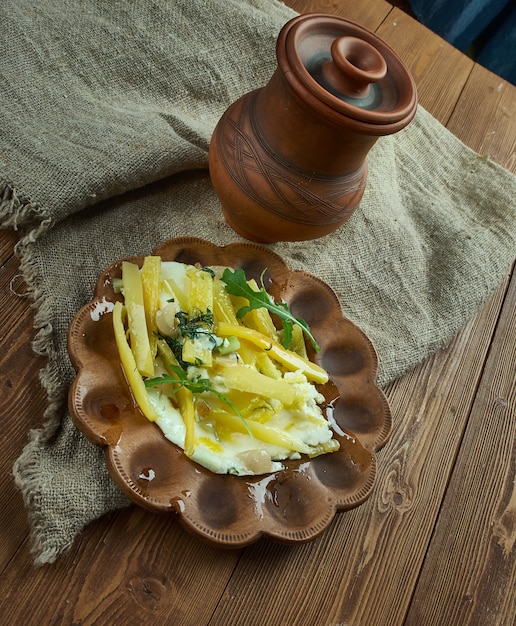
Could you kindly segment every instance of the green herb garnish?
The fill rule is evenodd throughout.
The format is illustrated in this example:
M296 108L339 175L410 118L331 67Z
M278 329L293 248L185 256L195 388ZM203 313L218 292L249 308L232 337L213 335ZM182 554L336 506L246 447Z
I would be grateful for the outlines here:
M184 340L186 338L193 340L199 339L203 335L208 337L213 349L217 344L217 340L213 332L214 322L213 312L208 309L206 312L201 312L197 315L191 316L187 312L179 311L174 315L178 321L177 334L173 337L157 335L161 338L164 339L174 353L174 355L182 367L186 367L192 363L185 363L182 359L182 355ZM197 365L203 365L200 361Z
M175 316L178 321L178 329L183 338L186 337L193 339L197 338L200 334L212 334L214 321L213 313L208 309L205 313L200 313L196 316L191 317L188 313L182 311L178 311Z
M303 319L297 318L292 314L288 305L283 302L276 303L267 292L263 284L263 276L266 270L262 274L260 279L261 283L261 288L256 292L247 282L245 272L241 269L233 270L226 268L223 273L221 278L225 285L225 289L229 294L246 298L250 304L242 307L235 313L239 319L243 317L251 310L261 308L266 308L280 319L283 327L283 344L285 348L289 348L292 340L292 329L294 324L298 325L309 338L315 351L318 352L320 349L315 339L311 333L309 325Z
M194 394L212 393L222 401L227 404L230 408L242 421L250 437L254 440L254 436L248 426L245 419L232 401L222 393L218 391L213 387L209 378L201 378L189 379L186 372L180 366L172 364L168 364L168 369L174 372L175 376L165 374L144 380L145 387L152 387L162 385L175 385L175 388L171 391L170 396L174 396L177 391L183 386Z

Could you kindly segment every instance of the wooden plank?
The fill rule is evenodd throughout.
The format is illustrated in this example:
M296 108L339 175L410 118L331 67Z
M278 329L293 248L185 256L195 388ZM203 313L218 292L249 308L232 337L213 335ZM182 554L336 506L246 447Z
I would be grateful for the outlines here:
M13 254L13 250L19 238L18 233L12 230L0 229L0 269L7 261Z
M4 425L0 431L0 491L2 495L2 505L0 509L0 527L4 530L0 535L0 571L11 558L21 542L25 539L28 530L27 515L23 505L21 495L14 484L12 476L12 467L22 450L27 440L29 430L40 425L46 404L46 396L39 382L39 371L45 360L34 355L30 346L32 330L22 317L21 322L11 332L4 336L0 372L0 413Z
M300 13L323 13L340 16L351 21L354 21L369 29L374 31L392 9L392 5L383 0L376 0L373 2L356 2L356 0L345 0L341 1L329 0L285 0L283 3Z
M478 624L486 625L513 624L516 612L516 481L516 343L513 338L516 325L516 275L512 280L496 332L491 350L471 414L455 469L446 496L439 520L405 625Z
M63 555L55 565L34 569L30 552L27 516L21 497L12 479L12 466L26 442L28 431L41 426L47 399L39 381L39 371L46 361L32 352L33 318L29 300L15 295L9 290L10 281L19 271L18 260L10 254L0 273L0 304L3 315L0 372L0 411L5 425L0 432L0 488L3 503L0 509L0 568L4 593L0 598L0 615L10 623L36 624L49 623L109 623L126 624L145 623L152 618L153 623L198 624L207 622L239 557L238 551L226 552L199 546L199 541L186 533L173 518L155 516L135 507L107 516L91 524L76 541L70 553ZM11 242L16 239L9 234L3 241Z
M472 60L468 58L399 9L395 8L377 31L377 34L397 52L408 67L416 82L420 104L431 112L434 117L445 125L453 111L455 104L474 65Z
M482 311L457 337L449 347L389 387L387 391L393 414L394 432L384 449L378 454L379 480L371 498L358 509L338 515L331 530L313 544L286 549L266 545L250 547L239 563L210 624L242 623L247 615L260 614L261 623L286 623L290 625L365 624L369 626L403 623L446 490L449 476L461 442L505 291L503 286ZM285 588L277 583L280 578L287 587L289 601L285 604Z
M2 576L3 592L0 598L0 613L5 623L37 626L41 624L121 625L146 624L188 626L207 624L230 575L240 555L239 551L216 549L200 543L180 527L174 517L155 515L136 507L105 516L104 523L93 523L74 545L70 553L64 555L53 565L35 569L27 552L23 551L16 555L16 561Z
M0 489L3 497L0 512L0 568L4 593L0 599L0 614L10 623L36 624L49 623L102 623L133 624L135 619L142 624L164 611L163 624L170 618L176 624L206 623L216 604L239 555L237 551L222 554L217 550L199 550L198 541L187 535L173 519L149 515L144 511L134 508L104 518L91 525L79 538L69 554L63 556L56 565L34 570L29 549L27 514L11 476L12 465L26 443L28 430L41 425L46 398L39 382L39 371L46 360L32 353L31 342L34 335L32 314L29 301L13 294L9 289L10 280L19 273L18 261L10 252L0 274L0 304L3 315L0 372L0 411L5 425L0 432ZM157 552L164 555L164 573L149 561ZM4 251L17 239L3 230ZM209 574L216 582L205 580Z
M491 575L498 586L499 616L510 624L515 578L512 557L502 561L497 554L510 546L512 513L511 478L508 450L483 447L472 429L481 420L484 404L471 409L505 291L503 286L475 320L441 353L388 389L396 429L387 447L378 455L381 479L372 498L357 510L337 516L331 530L313 543L292 548L262 542L239 553L207 549L172 521L133 508L109 515L89 525L69 552L51 566L34 570L26 539L26 522L18 534L11 527L26 516L18 494L20 509L0 518L0 524L15 536L1 545L2 593L0 611L6 623L121 624L143 623L217 626L222 623L325 625L338 623L380 625L402 623L437 520L441 538L453 522L460 526L464 558L446 571L451 579L458 571L461 583L453 590L447 581L432 582L440 545L431 542L424 579L431 586L418 588L417 597L427 602L416 605L426 610L434 603L440 604L446 593L473 605L472 612L481 624L503 623L488 620L493 604L480 590L465 597L468 585L484 585L492 594ZM445 54L439 47L420 61L418 83L431 106L435 105L449 127L473 147L482 146L501 163L512 163L511 142L501 135L506 124L496 108L490 114L501 118L489 137L489 105L477 125L478 112L467 96L467 89L479 89L477 105L485 100L474 70L463 85L465 97L454 112L453 100L447 92L435 93L427 75L444 66ZM497 522L497 534L487 535L489 545L476 550L467 528L489 530L485 519L470 507L471 523L437 517L445 494L448 507L460 505L461 483L470 467L478 471L467 495L468 507L482 493L485 483L472 458L462 457L460 445L466 445L465 454L480 452L484 461L508 468L506 475L497 478L499 490L483 513ZM6 425L20 446L33 417L34 406L9 403ZM387 21L382 26L415 62L420 43L412 34L410 46ZM299 4L349 11L361 12L363 3L303 2ZM29 330L30 312L27 305L25 326L13 324L13 348ZM446 494L446 485L458 453L454 496ZM369 2L363 12L368 15L385 2ZM436 92L451 80L440 76L435 83ZM508 106L503 90L494 107ZM493 362L505 342L493 344ZM0 463L4 475L10 471L7 456ZM486 395L482 402L490 408L493 398ZM416 603L411 603L409 617L415 616Z
M2 505L0 509L0 527L4 530L0 535L0 572L10 560L19 547L26 539L28 532L27 518L21 495L15 487L12 477L12 466L26 443L29 430L40 425L46 402L46 396L39 382L39 371L46 361L41 357L35 355L31 347L31 342L34 335L32 314L29 299L14 294L11 290L11 280L19 275L19 263L12 253L3 265L0 272L0 309L2 313L2 323L0 327L0 344L1 348L0 371L0 412L3 422L3 427L0 431L0 491L2 495ZM12 243L17 239L10 233L0 231L3 250L7 250L6 242ZM22 280L18 280L15 285L23 294L27 288Z
M289 560L282 571L282 578L289 581L290 602L286 606L272 576L277 550L268 550L264 556L272 561L265 569L269 574L270 585L260 574L264 567L252 567L258 556L258 547L252 548L239 565L211 623L237 623L249 612L273 623L280 621L291 624L363 623L372 624L401 623L439 512L440 504L446 490L448 472L452 468L468 417L505 290L503 285L487 307L457 338L450 347L391 387L389 396L397 428L391 441L379 455L380 474L387 477L378 494L359 509L337 518L331 537L322 537L319 543L282 555ZM449 119L454 111L453 101L446 89L449 77L441 72L442 80L426 82L427 73L433 74L440 67L449 67L449 55L455 56L459 64L460 81L454 84L454 98L458 97L469 76L472 64L439 40L424 58L418 57L420 29L403 36L402 46L394 29L406 18L400 14L390 26L393 11L378 31L402 54L412 55L409 64L416 76L424 104L432 106L432 112L438 111L442 121ZM389 579L389 586L381 586L381 599L378 590L378 581ZM259 598L253 598L254 585L259 585L262 590ZM425 32L428 42L436 41L431 33ZM268 603L263 607L264 596Z
M0 326L0 343L2 350L2 359L6 348L5 341L6 335L10 329L18 323L30 307L30 302L28 298L28 291L27 286L21 274L18 261L15 256L11 254L0 269L0 309L2 312L2 323Z
M516 87L498 77L481 66L476 64L459 99L447 126L450 131L459 136L461 140L482 155L485 155L516 174Z
M470 624L495 625L512 623L515 613L516 561L515 534L516 506L514 497L516 399L514 390L515 378L515 303L516 279L513 275L487 362L459 453L453 475L408 616L407 624ZM512 171L516 172L515 148L516 134L516 88L477 65L469 78L447 127L474 149L491 157ZM485 99L485 91L490 92L490 98Z

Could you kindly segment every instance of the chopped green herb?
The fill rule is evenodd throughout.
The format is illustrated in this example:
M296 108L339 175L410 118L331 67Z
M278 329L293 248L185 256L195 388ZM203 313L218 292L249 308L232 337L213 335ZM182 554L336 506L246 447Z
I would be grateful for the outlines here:
M190 364L183 363L182 355L184 340L186 338L194 340L204 335L208 337L214 349L217 344L217 340L213 332L214 322L214 317L212 311L208 310L206 312L192 317L187 312L179 311L175 314L175 318L178 320L177 335L172 337L159 335L169 345L180 365L185 367ZM200 362L196 365L203 365Z
M201 313L194 317L190 317L188 313L181 311L177 312L175 316L178 320L178 325L179 331L183 338L186 337L194 339L201 334L212 334L214 319L213 314L209 309L205 313Z
M238 409L230 399L213 387L209 378L197 378L192 380L188 378L187 374L182 367L173 364L169 364L169 369L173 371L177 376L173 376L164 374L156 377L149 378L144 381L145 387L151 387L161 385L175 385L175 389L172 390L170 394L172 397L182 386L189 390L194 394L200 394L208 392L212 393L229 406L234 413L241 419L250 437L254 439L252 432L248 428L246 421Z
M317 353L320 349L310 330L309 326L303 319L297 318L292 314L287 304L283 302L276 303L267 292L263 284L263 272L261 278L262 287L259 291L255 291L247 282L245 272L241 269L233 270L226 268L223 273L222 280L225 284L225 289L229 294L246 298L249 302L249 306L244 306L239 309L236 314L239 319L243 317L251 310L261 308L266 308L280 319L283 327L283 344L286 349L290 346L292 339L292 329L294 324L299 325L310 340Z

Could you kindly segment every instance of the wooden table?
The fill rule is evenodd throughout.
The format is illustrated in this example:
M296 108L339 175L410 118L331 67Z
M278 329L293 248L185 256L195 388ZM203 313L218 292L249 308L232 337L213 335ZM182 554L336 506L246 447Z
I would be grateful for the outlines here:
M177 522L133 507L108 515L88 526L68 552L54 564L35 569L30 556L26 512L11 475L12 465L26 443L28 430L42 425L45 399L37 378L44 359L31 353L32 313L27 299L12 294L24 290L13 250L17 234L0 231L1 269L1 446L0 569L1 573L0 622L13 625L82 624L265 625L418 625L513 625L516 613L516 392L516 278L510 275L480 312L444 350L387 389L394 420L393 436L378 456L379 476L373 496L356 510L338 515L329 530L312 543L289 548L265 541L237 551L214 550L188 534ZM318 11L337 14L360 23L379 34L397 50L415 76L422 105L469 146L516 173L516 89L462 55L398 9L381 0L288 1L299 12Z

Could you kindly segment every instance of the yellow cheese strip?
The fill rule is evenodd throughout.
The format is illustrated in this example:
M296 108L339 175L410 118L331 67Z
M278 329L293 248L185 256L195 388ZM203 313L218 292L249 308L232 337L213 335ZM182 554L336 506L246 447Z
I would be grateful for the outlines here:
M182 385L177 391L175 395L179 404L179 408L185 427L185 438L184 451L186 455L190 457L193 455L195 446L195 413L193 401L193 393ZM170 365L179 366L177 360L171 349L165 341L160 338L157 345L158 351L163 360L165 367L170 375L176 378L178 377Z
M190 285L188 297L189 305L188 311L191 316L195 316L208 311L213 312L213 277L207 272L196 268L192 268L186 273L190 279Z
M133 353L126 338L125 327L123 321L123 316L125 309L121 302L116 302L113 311L113 325L115 338L121 361L124 372L131 389L134 397L139 407L147 419L154 421L159 417L151 403L146 390L144 382L137 368Z
M262 307L261 308L253 309L244 316L244 323L247 327L251 327L266 336L278 342L278 333L269 312L266 308ZM253 279L247 281L249 285L254 291L259 292L259 288L255 280ZM249 305L249 301L245 298L245 305Z
M124 261L122 265L123 294L127 313L130 342L131 349L138 369L143 376L152 376L154 373L154 360L149 341L145 311L142 281L139 267L135 264Z
M260 373L256 369L242 365L234 365L218 364L216 367L216 372L223 380L223 384L229 388L239 391L256 394L268 398L276 399L286 406L292 405L296 399L296 388L284 379L275 379Z
M157 335L156 314L160 306L161 265L161 258L158 256L147 256L144 260L141 272L141 278L146 321L150 348L152 356L155 357L157 346Z
M216 329L216 334L221 337L236 336L237 338L246 340L265 351L272 358L283 364L289 371L296 371L301 370L309 380L319 383L326 383L329 378L328 374L323 368L293 352L284 348L269 338L258 332L253 329L242 326L231 325L224 322L218 322Z
M239 323L229 294L225 291L225 287L221 280L216 277L213 281L213 293L214 297L213 304L213 308L214 318L216 322L226 322L230 324L238 325Z
M290 451L294 451L305 454L312 454L313 448L301 441L291 436L287 433L267 426L258 422L251 420L245 420L245 422L239 417L226 411L214 411L210 414L215 420L223 424L232 431L246 434L250 431L253 436L258 440L284 448Z

